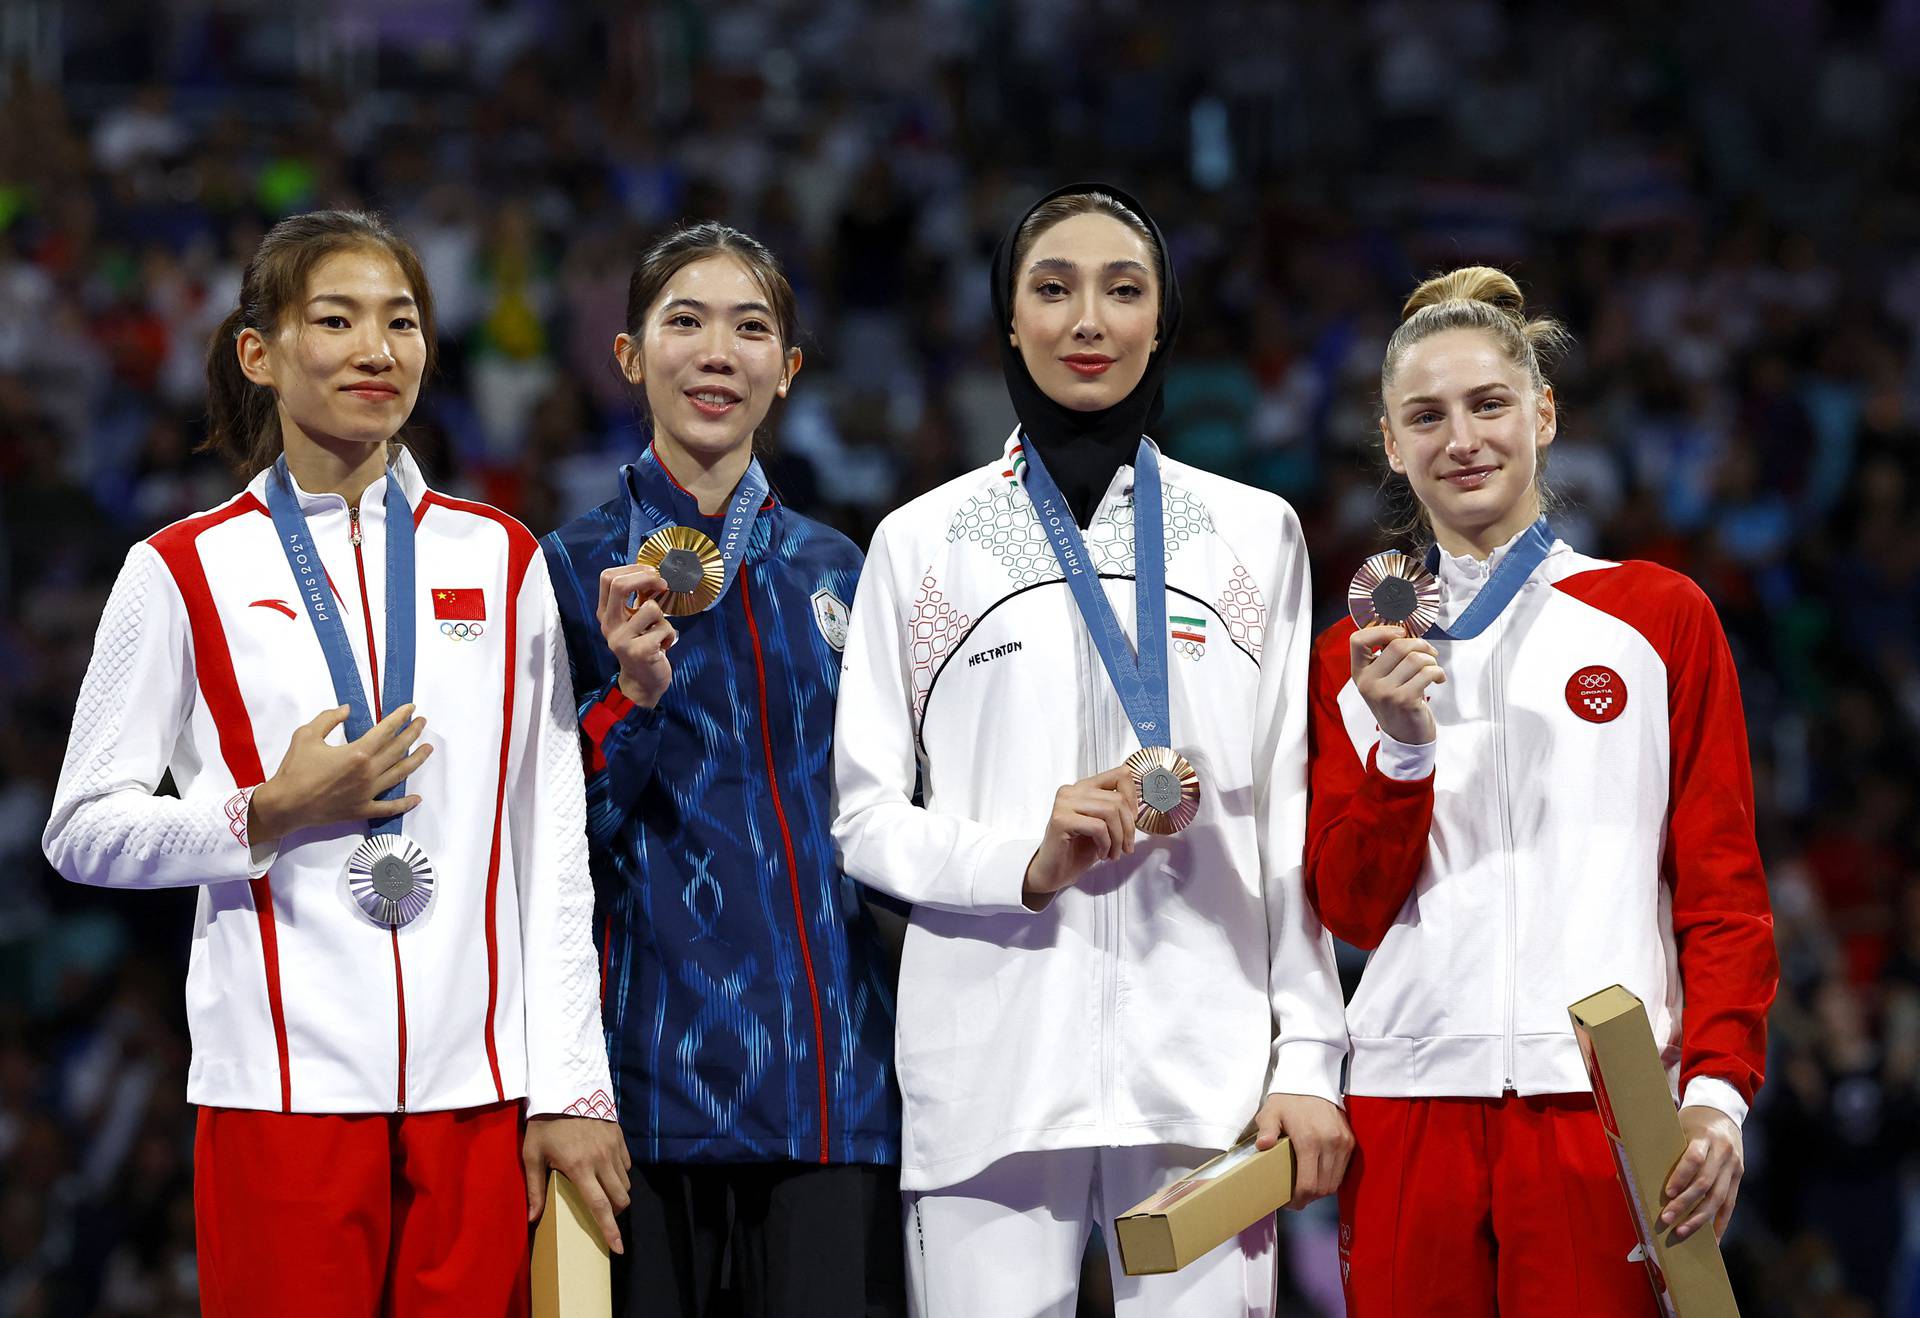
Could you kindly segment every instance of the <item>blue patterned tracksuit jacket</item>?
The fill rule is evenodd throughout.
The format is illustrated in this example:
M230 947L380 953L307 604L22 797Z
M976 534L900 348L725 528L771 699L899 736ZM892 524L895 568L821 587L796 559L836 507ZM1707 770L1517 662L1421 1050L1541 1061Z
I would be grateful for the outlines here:
M659 1162L896 1162L899 1154L899 1099L893 1077L893 1001L872 924L853 883L838 869L831 833L831 746L840 657L862 555L845 537L769 498L752 526L742 567L717 606L676 621L672 684L654 711L638 710L618 691L618 670L595 619L600 573L626 561L630 508L638 508L643 536L668 523L695 527L718 541L722 517L706 517L648 450L617 497L544 538L572 665L588 763L588 819L603 970L603 1018L622 1125L636 1160Z

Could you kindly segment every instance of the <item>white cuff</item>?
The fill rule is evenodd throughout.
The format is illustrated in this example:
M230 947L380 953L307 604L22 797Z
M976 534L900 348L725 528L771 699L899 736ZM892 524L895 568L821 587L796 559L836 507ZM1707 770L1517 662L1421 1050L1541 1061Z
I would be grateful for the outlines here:
M249 834L250 807L252 798L260 783L234 793L225 803L224 809L228 830L248 852L246 869L250 880L265 876L278 858L278 842L252 843Z
M1681 1107L1702 1106L1713 1108L1729 1116L1737 1126L1743 1125L1749 1107L1733 1086L1722 1080L1707 1076L1696 1076L1687 1084Z
M1433 773L1436 760L1437 740L1417 745L1404 744L1381 731L1376 756L1376 764L1384 775L1397 781L1417 781L1428 777Z
M1031 915L1037 913L1024 902L1024 883L1028 867L1042 840L1034 838L1014 838L988 844L980 852L972 877L971 892L974 909L981 914L1008 913Z
M1268 1094L1314 1095L1344 1109L1341 1087L1341 1073L1347 1049L1316 1039L1281 1040L1276 1046L1272 1074L1267 1086Z

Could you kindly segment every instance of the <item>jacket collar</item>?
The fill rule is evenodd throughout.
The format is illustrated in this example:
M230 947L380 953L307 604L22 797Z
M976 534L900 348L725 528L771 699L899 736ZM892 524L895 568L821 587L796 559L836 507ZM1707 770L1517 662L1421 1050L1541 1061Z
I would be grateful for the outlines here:
M1016 427L1005 442L1000 476L1011 484L1024 488L1028 464L1022 431ZM1117 500L1131 499L1134 482L1134 465L1128 461L1117 468L1106 491L1096 503L1089 525L1100 520L1101 515ZM1165 464L1164 454L1150 437L1144 437ZM1163 464L1163 483L1165 478L1165 469Z
M1454 621L1487 583L1495 569L1517 542L1531 527L1531 523L1490 552L1484 561L1469 555L1454 555L1441 550L1438 555L1437 576L1442 588L1441 624L1446 625ZM1549 551L1549 557L1567 548L1564 542L1555 537Z
M643 523L651 526L680 525L698 527L704 524L717 525L724 521L725 512L710 515L701 512L696 498L679 483L661 461L654 444L650 441L645 451L632 463L622 469L624 491L630 503L641 510ZM778 504L778 496L770 490L762 509L763 513Z
M428 492L428 487L411 452L402 445L397 455L389 464L385 474L370 484L360 498L361 517L384 516L387 480L397 479L410 507L417 509ZM288 472L300 509L308 517L347 511L345 497L335 493L306 491ZM250 480L246 489L265 504L268 482L274 479L275 466L269 466Z

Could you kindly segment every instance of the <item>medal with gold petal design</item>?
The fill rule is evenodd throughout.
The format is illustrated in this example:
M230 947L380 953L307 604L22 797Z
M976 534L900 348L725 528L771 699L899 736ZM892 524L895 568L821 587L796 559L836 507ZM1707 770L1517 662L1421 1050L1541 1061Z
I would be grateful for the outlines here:
M661 600L664 612L671 616L687 616L704 611L718 599L727 581L722 556L713 540L701 532L687 527L675 525L657 530L641 544L633 559L636 564L656 568L668 590Z

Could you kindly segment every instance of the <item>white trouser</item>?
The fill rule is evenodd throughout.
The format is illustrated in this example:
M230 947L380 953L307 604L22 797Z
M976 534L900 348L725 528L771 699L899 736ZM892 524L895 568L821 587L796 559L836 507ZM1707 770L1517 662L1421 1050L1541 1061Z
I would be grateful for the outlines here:
M1114 1218L1212 1156L1212 1152L1179 1146L1061 1149L1009 1155L959 1185L903 1194L910 1313L916 1318L1073 1318L1085 1245L1096 1222L1106 1234L1118 1318L1270 1318L1275 1312L1276 1270L1275 1223L1266 1218L1176 1273L1139 1277L1124 1276L1111 1225Z

